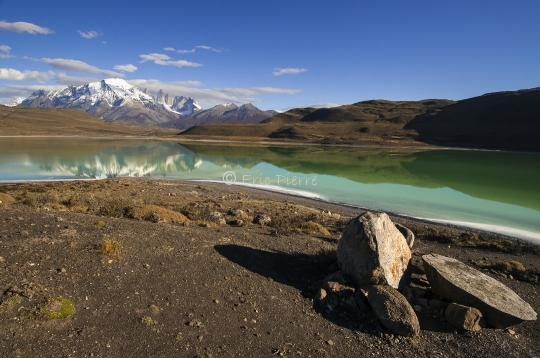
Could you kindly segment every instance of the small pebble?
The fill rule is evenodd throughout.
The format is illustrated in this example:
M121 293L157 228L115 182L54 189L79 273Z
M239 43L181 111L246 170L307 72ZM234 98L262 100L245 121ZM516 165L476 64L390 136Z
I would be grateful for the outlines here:
M326 343L331 346L335 345L334 344L334 342L332 340L328 340Z

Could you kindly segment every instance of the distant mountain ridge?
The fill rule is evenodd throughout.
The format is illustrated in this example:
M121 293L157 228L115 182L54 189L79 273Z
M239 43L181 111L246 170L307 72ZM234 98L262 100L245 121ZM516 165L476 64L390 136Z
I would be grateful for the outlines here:
M245 140L273 140L327 144L370 145L417 145L428 144L453 147L515 150L540 151L540 87L515 91L496 92L457 101L441 99L429 99L418 101L403 101L371 100L330 108L295 108L267 119L258 124L246 124L241 126L230 124L195 126L185 131L181 135L203 138Z
M263 111L251 104L245 104L239 107L233 103L217 105L209 109L196 112L166 124L166 126L173 127L179 129L186 129L196 125L204 124L231 123L258 123L279 113L273 110Z
M69 108L81 110L93 116L106 121L125 120L139 123L184 129L188 128L194 125L212 123L257 123L276 114L276 111L261 111L250 103L239 107L233 104L218 105L205 111L192 97L178 96L171 96L159 90L154 98L148 89L141 90L122 79L116 78L111 78L78 86L70 86L61 91L50 91L38 90L25 99L18 98L9 103L13 106L19 105L27 107L52 108Z
M178 114L157 101L152 97L121 79L113 78L77 86L70 86L59 92L55 91L47 92L40 90L35 92L21 103L22 106L48 108L69 108L82 110L91 115L100 119L111 121L120 119L133 121L143 124L160 124L175 119Z

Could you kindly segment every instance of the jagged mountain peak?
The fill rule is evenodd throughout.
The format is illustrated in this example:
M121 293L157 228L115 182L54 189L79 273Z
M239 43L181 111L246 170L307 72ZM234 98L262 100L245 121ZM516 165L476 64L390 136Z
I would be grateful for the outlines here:
M204 123L224 122L228 123L241 122L259 122L272 115L261 110L249 103L239 107L234 103L220 104L205 111L193 98L186 96L172 96L159 89L156 98L152 96L150 90L146 88L142 91L121 78L108 78L100 81L92 82L79 86L69 86L58 92L47 92L43 90L38 90L21 102L21 105L31 107L58 108L72 108L82 110L98 118L106 120L131 120L140 123L173 126L181 122L178 128Z

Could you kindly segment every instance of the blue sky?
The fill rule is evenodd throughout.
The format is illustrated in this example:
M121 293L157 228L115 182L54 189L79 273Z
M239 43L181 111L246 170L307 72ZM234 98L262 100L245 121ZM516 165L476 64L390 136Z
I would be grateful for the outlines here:
M0 103L5 103L15 96L25 97L38 88L53 90L111 77L120 77L142 89L147 87L155 94L160 88L172 95L191 96L205 108L221 103L233 102L239 105L250 102L262 109L284 110L295 107L341 105L370 99L413 100L432 98L463 99L491 92L540 87L540 2L536 0L506 1L362 1L275 0L271 1L211 0L134 2L121 0L57 1L0 0Z

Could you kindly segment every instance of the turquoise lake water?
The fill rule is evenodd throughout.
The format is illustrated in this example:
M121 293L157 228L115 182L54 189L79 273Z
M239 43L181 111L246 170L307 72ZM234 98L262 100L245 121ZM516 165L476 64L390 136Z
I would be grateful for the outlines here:
M0 182L75 179L97 179L126 176L140 176L157 178L226 181L235 185L246 185L310 196L332 201L400 214L460 224L506 234L540 243L540 155L535 153L515 153L490 151L393 149L308 146L253 146L226 144L161 142L133 140L0 137Z

